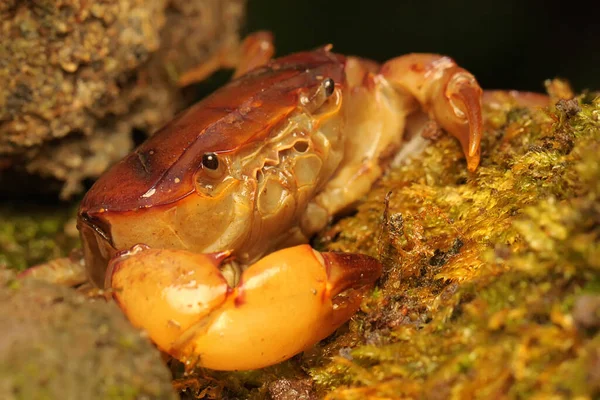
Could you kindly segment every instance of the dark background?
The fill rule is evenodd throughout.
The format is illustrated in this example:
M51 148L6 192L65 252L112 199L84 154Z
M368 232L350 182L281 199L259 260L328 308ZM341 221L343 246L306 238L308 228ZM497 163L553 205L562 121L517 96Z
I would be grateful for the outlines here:
M331 42L336 52L358 55L380 61L411 52L434 52L450 56L476 76L482 87L490 88L544 91L544 79L559 77L567 78L578 92L584 89L600 90L600 7L592 4L597 2L524 0L485 1L401 1L375 0L353 1L279 0L248 0L248 18L245 31L268 30L273 31L278 55L309 49Z

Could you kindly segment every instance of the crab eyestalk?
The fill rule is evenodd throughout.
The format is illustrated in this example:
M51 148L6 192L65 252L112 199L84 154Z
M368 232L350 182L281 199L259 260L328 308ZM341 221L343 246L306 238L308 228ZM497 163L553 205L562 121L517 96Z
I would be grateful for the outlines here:
M257 369L283 361L308 348L332 333L356 312L365 293L372 288L381 273L381 264L371 257L355 254L319 253L306 244L274 252L251 266L242 274L239 285L230 288L218 267L228 253L196 254L184 251L158 250L139 245L111 262L106 285L113 288L113 296L133 324L145 330L158 347L191 367L198 366L219 370L242 370Z

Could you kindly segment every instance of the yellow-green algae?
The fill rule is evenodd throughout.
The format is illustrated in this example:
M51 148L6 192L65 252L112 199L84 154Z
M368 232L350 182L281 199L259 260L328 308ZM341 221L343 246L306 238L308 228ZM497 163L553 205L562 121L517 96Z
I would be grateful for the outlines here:
M356 216L339 221L321 240L321 247L331 250L358 251L383 258L386 269L378 289L363 305L363 312L352 320L349 330L323 348L325 354L334 356L309 363L308 373L316 380L318 391L329 399L464 398L595 398L600 395L600 214L600 99L589 95L572 102L561 101L554 108L531 110L514 107L507 112L488 110L488 127L483 144L482 166L473 174L467 173L455 141L445 137L408 164L390 172L360 206ZM379 227L388 193L389 199L382 233ZM588 292L593 300L573 312ZM354 348L339 352L346 345Z

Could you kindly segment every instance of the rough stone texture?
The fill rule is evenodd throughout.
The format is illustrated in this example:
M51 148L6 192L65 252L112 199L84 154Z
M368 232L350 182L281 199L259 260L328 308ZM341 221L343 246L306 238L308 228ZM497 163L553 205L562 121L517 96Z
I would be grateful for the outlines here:
M133 146L132 132L151 133L187 104L175 83L179 75L187 69L203 62L223 46L238 39L238 31L245 8L245 0L110 0L89 2L80 0L8 0L0 3L0 182L3 192L10 191L54 192L60 190L61 197L66 198L81 191L83 179L98 177L111 163L124 156ZM24 175L28 185L22 185ZM29 177L51 178L42 180Z
M102 300L92 301L70 289L30 279L17 281L11 273L0 270L0 398L8 400L25 399L174 399L178 398L171 384L171 377L158 352L146 337L132 327L114 304Z
M298 380L280 379L270 383L268 386L268 390L271 400L316 400L317 398L314 392L312 383L310 379Z

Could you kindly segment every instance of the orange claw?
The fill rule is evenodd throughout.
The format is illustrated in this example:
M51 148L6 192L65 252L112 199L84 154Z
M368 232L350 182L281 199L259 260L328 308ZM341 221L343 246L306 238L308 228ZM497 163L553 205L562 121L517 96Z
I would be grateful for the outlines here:
M449 57L433 54L410 54L390 60L382 66L381 73L394 87L403 89L416 98L424 109L446 130L459 140L467 160L468 169L473 172L479 164L480 158L480 146L483 126L482 109L482 90L473 75L459 66Z
M304 350L331 334L357 311L363 296L373 285L382 272L379 261L364 255L315 252L309 245L302 245L273 253L253 264L243 273L239 285L234 288L230 287L217 267L229 253L198 254L179 250L158 250L138 245L111 262L106 284L114 289L113 296L134 325L145 329L159 348L185 363L189 367L199 366L219 370L244 370L260 368L283 361Z

